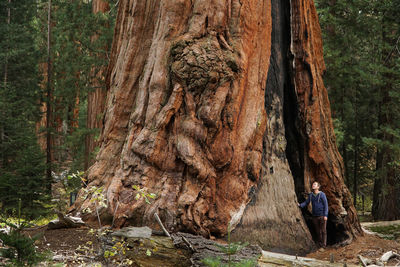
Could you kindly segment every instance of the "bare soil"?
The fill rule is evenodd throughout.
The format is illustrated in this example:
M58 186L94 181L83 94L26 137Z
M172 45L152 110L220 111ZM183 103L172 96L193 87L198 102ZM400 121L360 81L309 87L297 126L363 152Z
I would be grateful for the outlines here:
M85 263L99 261L95 257L99 247L96 231L90 231L90 228L86 227L62 229L48 229L46 227L35 229L29 229L24 232L31 237L40 233L40 238L35 243L39 252L46 252L51 251L55 262L62 262L70 266L76 266Z
M400 252L400 243L396 241L383 239L375 235L368 234L364 234L364 236L359 237L350 244L346 246L338 247L328 247L323 251L318 251L308 254L307 257L313 258L321 260L329 261L332 254L336 262L343 262L356 264L360 263L357 257L359 255L374 260L381 257L384 253L391 250L398 253ZM388 262L388 266L395 266L398 262L394 259Z

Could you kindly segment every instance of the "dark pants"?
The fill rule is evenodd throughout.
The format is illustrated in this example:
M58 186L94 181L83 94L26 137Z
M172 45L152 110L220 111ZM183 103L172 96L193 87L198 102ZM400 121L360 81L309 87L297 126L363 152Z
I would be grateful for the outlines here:
M325 221L323 216L314 216L316 217L312 217L312 219L315 229L316 232L318 245L321 247L326 247L327 239L327 233L326 229L327 221Z

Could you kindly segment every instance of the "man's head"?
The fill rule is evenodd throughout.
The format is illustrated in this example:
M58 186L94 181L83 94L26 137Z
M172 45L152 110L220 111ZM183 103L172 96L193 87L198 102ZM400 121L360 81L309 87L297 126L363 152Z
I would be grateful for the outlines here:
M312 190L315 191L319 190L320 186L320 183L316 181L315 180L312 184Z

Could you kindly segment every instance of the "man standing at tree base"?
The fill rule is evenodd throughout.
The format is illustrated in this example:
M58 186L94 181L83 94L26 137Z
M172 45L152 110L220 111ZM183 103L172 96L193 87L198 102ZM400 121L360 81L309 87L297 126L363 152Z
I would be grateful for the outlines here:
M322 191L319 191L320 185L316 180L312 185L313 192L309 194L308 199L302 203L297 205L302 208L306 207L311 201L312 207L312 214L313 218L312 219L315 229L317 236L317 241L319 246L325 248L327 241L327 233L326 229L328 213L328 204L326 196Z

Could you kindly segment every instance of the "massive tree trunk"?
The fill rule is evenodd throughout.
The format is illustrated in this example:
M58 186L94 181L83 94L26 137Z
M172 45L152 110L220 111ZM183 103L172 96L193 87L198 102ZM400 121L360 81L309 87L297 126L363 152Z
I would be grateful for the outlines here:
M93 68L93 72L95 72L94 78L92 81L93 91L88 92L87 109L87 125L86 125L88 129L102 129L103 125L103 114L105 107L106 92L104 83L105 69L103 68L97 69ZM85 171L93 162L91 155L95 148L99 143L95 138L95 134L91 133L86 137L85 144ZM108 1L98 0L92 0L92 12L95 14L99 12L105 13L110 9ZM92 40L95 40L99 37L96 35L92 37Z
M153 214L157 211L170 231L182 230L205 235L225 235L229 224L234 230L233 237L243 240L256 241L264 248L306 252L313 248L311 236L297 203L305 191L310 191L310 182L315 179L321 183L330 205L329 225L331 232L329 242L338 242L356 236L361 230L350 194L343 181L343 163L337 149L331 120L329 101L322 80L322 74L325 68L322 56L322 44L318 18L312 1L293 0L289 1L250 0L212 1L197 0L163 1L146 1L120 0L112 51L107 77L108 93L99 154L88 175L89 186L103 187L108 206L100 210L103 220L114 218L114 226L133 225L154 225ZM137 199L133 184L148 192L157 194L157 198L148 206L143 198ZM77 201L76 208L83 212L88 207L95 211L96 202L90 195ZM85 214L85 220L95 219L96 214Z

